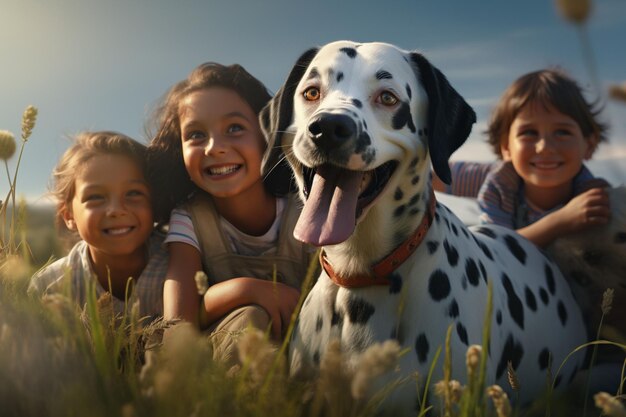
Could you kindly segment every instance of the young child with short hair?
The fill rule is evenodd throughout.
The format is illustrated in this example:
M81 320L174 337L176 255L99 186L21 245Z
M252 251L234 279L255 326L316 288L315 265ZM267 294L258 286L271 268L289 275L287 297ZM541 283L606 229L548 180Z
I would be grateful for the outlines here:
M104 131L78 133L73 144L64 154L53 172L53 193L57 200L57 223L78 234L81 240L77 242L66 256L43 268L32 277L28 290L32 294L40 295L63 291L68 282L72 295L81 306L85 305L89 281L95 285L97 297L107 291L111 292L114 313L124 313L126 300L131 304L139 299L140 314L155 319L163 315L162 293L167 263L167 253L162 247L163 236L153 231L153 217L151 191L145 174L146 147L121 133Z
M164 292L165 319L183 319L209 331L213 336L214 358L233 365L237 362L232 337L250 325L264 330L270 326L273 339L277 341L285 334L300 295L300 289L313 251L293 237L293 229L302 207L295 193L290 193L291 176L279 167L262 176L261 163L267 145L258 120L258 114L271 97L264 85L239 65L226 66L215 63L205 63L195 68L188 77L171 88L158 112L158 130L149 147L151 180L162 191L158 206L157 219L162 222L170 221L167 240L170 260ZM196 271L206 271L210 285L202 299L198 295L194 278Z
M451 164L452 182L448 187L435 177L435 189L456 195L477 197L481 213L481 222L497 224L514 229L540 247L544 247L560 236L596 225L606 224L610 213L608 195L604 189L608 184L592 175L582 162L591 158L599 143L605 141L606 126L597 119L599 112L584 97L578 84L561 70L546 69L522 75L506 90L493 112L488 129L488 141L501 161L496 163L455 162Z

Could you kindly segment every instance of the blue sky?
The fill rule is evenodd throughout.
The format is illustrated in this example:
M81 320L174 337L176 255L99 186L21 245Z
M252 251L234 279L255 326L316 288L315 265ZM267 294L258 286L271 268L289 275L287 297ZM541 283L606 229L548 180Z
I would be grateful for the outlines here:
M144 127L156 102L174 82L184 78L196 65L205 61L240 63L276 92L298 56L307 48L340 39L390 42L405 49L420 50L447 76L452 84L468 101L478 113L478 122L466 144L452 157L456 159L490 160L493 156L484 144L483 132L491 110L503 90L520 74L550 66L563 67L596 97L584 60L578 29L560 17L552 0L502 1L432 0L344 1L318 0L178 0L0 0L0 128L19 134L22 110L29 104L39 107L38 123L27 146L18 179L18 192L37 202L46 193L52 168L69 143L68 136L85 129L117 130L145 142ZM595 0L591 17L586 26L603 92L604 118L611 126L610 143L599 150L590 167L614 182L626 183L626 104L606 99L607 86L626 82L626 0ZM0 178L0 196L9 189L3 174Z

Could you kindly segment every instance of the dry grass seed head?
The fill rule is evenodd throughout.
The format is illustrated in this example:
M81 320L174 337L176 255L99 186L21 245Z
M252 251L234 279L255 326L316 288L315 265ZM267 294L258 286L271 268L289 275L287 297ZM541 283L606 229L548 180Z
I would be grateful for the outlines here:
M14 136L10 131L4 130L0 130L0 159L5 160L5 161L11 158L14 154L16 150L16 144Z
M27 141L30 136L35 125L38 112L37 108L31 105L29 105L25 110L23 114L22 121L22 137L23 141Z
M521 386L521 385L515 370L514 369L511 361L507 361L507 376L509 384L513 390L518 391L520 390Z
M258 386L263 383L274 363L277 353L277 348L269 342L268 338L265 333L258 329L250 327L240 335L237 345L237 349L240 361L244 367L247 367L250 378L250 383L254 386Z
M603 298L602 300L601 307L602 313L607 316L610 312L612 308L613 301L614 295L614 289L610 288L607 288L603 294Z
M450 400L452 404L458 404L465 388L461 384L458 380L451 380L448 384L448 389L451 395ZM442 380L434 384L434 394L443 399L444 399L446 394L446 387L445 382L446 381Z
M354 399L362 399L367 396L373 380L383 374L394 370L397 366L400 350L400 345L394 340L388 340L382 343L377 343L372 345L362 354L358 360L351 386L351 391Z
M467 349L466 356L466 362L467 372L470 377L475 374L480 364L482 352L482 346L478 345L472 345Z
M491 398L498 417L508 417L512 415L512 410L509 399L507 395L500 386L496 385L488 386L486 390L487 395Z
M619 399L605 392L600 392L594 395L595 405L602 410L602 413L610 417L626 417L626 409Z

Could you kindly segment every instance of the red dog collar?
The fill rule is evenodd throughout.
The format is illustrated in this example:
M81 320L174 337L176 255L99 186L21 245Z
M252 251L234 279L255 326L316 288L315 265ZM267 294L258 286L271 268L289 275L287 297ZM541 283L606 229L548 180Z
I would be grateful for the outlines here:
M433 191L431 190L429 203L427 212L414 232L400 245L387 256L370 268L370 273L366 275L358 275L343 277L336 274L332 266L328 260L324 251L320 251L320 263L327 274L334 283L342 287L349 288L356 288L377 285L391 285L389 277L415 250L423 240L429 229L435 215L436 199Z

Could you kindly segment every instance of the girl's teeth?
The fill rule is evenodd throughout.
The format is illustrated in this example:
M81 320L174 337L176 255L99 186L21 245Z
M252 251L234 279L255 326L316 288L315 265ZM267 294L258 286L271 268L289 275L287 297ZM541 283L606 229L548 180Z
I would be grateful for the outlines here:
M120 235L129 232L131 229L131 227L126 227L122 228L107 229L108 234L113 235Z
M230 166L218 167L209 168L208 172L209 171L210 175L223 175L231 173L236 171L240 168L239 167L238 165L234 165Z

